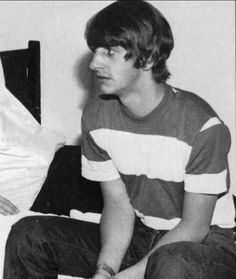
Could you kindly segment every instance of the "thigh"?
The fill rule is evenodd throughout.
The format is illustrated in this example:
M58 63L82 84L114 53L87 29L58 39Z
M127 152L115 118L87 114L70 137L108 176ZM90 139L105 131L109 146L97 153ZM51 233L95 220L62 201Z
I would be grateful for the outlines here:
M183 242L176 242L161 247L154 252L149 258L147 266L145 278L148 279L179 279L177 278L186 279L190 278L195 279L234 279L236 275L236 257L230 252L220 247L208 245L203 243Z
M55 273L87 277L92 275L95 269L97 259L100 248L100 244L99 225L93 223L75 220L73 219L54 216L31 216L21 220L13 226L7 242L6 252L6 256L11 255L15 250L19 251L22 261L32 274L41 273L51 274Z
M98 224L89 222L83 221L67 218L56 217L54 218L39 218L40 226L46 233L50 242L53 246L56 252L59 273L66 274L78 274L77 269L80 274L82 270L83 276L93 274L95 269L99 251L100 251L100 232Z

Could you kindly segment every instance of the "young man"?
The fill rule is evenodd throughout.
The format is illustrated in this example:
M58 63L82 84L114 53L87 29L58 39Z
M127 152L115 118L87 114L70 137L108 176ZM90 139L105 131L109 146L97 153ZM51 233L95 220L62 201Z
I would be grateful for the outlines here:
M234 279L236 274L236 249L233 237L234 217L233 197L229 194L229 178L227 158L230 147L230 134L227 127L207 103L194 94L175 88L165 83L170 74L165 64L174 45L170 26L162 14L146 1L122 1L113 3L94 16L87 25L86 38L89 46L94 53L90 66L99 81L100 89L103 94L91 101L84 110L82 120L82 173L84 177L101 182L104 204L100 225L79 221L55 217L31 217L22 220L13 227L6 249L5 271L4 278L56 278L57 273L100 279L112 278L127 279L154 279L195 278Z

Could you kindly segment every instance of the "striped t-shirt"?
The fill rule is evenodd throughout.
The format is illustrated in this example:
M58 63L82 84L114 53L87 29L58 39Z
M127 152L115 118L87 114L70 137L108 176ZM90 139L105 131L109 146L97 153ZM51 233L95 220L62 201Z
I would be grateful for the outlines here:
M146 225L158 229L171 229L180 221L182 214L184 191L196 193L211 194L219 194L212 220L212 224L227 228L233 227L235 213L232 196L229 192L228 154L231 142L230 133L228 129L209 105L197 95L166 85L164 97L159 105L154 110L144 117L140 118L135 117L129 113L117 98L110 98L100 96L91 100L83 111L82 122L82 175L89 180L102 181L109 181L121 178L125 184L131 203L137 214Z

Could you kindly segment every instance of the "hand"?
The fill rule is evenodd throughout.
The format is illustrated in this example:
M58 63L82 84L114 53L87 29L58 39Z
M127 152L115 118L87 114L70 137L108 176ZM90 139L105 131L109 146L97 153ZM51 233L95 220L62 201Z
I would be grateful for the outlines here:
M0 214L4 215L4 216L17 214L19 211L17 207L8 200L5 198L1 196L0 197Z
M98 273L95 273L91 279L109 279L113 277L110 277L110 276L107 272L103 272L101 269Z
M114 276L110 277L110 279L144 279L144 275L146 264L146 262L145 261L141 261L136 264L120 272Z
M100 274L96 274L90 279L108 279L109 278L110 279L112 277L105 275Z

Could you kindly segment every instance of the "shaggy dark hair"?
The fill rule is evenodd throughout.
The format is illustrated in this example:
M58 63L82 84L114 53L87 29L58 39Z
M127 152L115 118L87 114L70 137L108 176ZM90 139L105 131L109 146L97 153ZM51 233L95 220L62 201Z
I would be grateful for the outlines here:
M166 66L166 62L174 46L174 41L170 25L161 13L157 9L147 2L143 1L117 1L108 6L96 14L88 21L85 32L85 36L89 48L93 51L100 46L108 49L115 46L123 46L127 51L125 58L127 61L130 57L134 59L134 67L139 68L144 68L148 62L153 62L152 70L154 78L158 83L164 82L169 78L170 74Z

